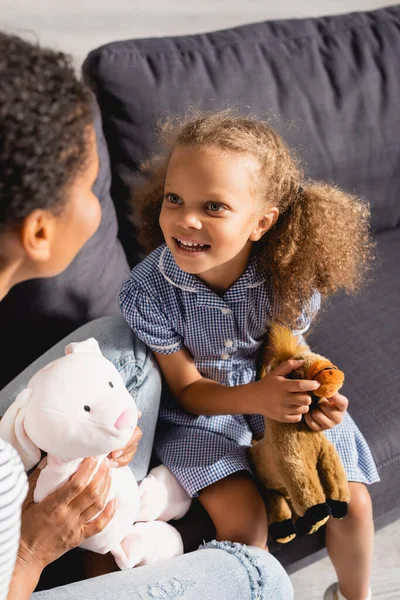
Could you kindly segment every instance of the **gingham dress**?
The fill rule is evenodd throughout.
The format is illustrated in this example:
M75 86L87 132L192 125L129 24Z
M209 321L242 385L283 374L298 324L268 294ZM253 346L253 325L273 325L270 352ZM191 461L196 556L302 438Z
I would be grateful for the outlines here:
M251 257L246 272L222 295L216 294L196 277L181 270L166 245L161 245L132 270L131 277L123 284L120 295L121 312L137 336L154 352L169 354L186 347L201 375L227 386L246 384L255 380L257 355L275 313L272 287L268 285L267 274L258 269L255 257ZM201 489L237 471L251 470L245 450L251 443L252 437L264 431L263 418L259 415L196 416L183 410L176 399L163 393L155 442L155 449L160 459L172 472L191 496L196 496ZM367 442L347 412L341 424L324 433L334 443L341 457L350 481L370 483L380 480ZM296 332L299 336L307 330L320 304L320 295L316 293L298 321Z

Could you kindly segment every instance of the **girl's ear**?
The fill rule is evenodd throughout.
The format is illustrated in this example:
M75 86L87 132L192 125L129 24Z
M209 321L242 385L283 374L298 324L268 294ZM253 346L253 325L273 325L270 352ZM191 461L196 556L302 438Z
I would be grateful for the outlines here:
M250 235L249 239L252 241L256 241L260 240L263 235L275 224L279 216L279 209L275 207L271 207L268 212L263 215L254 228Z

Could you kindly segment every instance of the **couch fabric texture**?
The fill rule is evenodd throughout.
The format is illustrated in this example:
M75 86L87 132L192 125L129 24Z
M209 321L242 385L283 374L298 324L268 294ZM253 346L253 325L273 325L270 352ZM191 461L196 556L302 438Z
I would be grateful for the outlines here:
M400 331L400 145L399 136L400 72L397 65L400 52L400 5L372 12L322 18L264 22L202 35L122 41L108 44L90 53L84 65L84 74L94 90L102 115L104 132L110 153L112 177L111 193L116 206L120 228L120 237L130 264L135 264L140 256L133 227L128 217L133 173L157 151L157 123L168 117L184 116L190 107L208 110L230 107L268 119L295 150L302 161L307 177L332 182L370 202L377 245L377 262L369 284L354 298L339 296L330 301L310 336L310 345L328 356L346 372L345 393L350 399L349 409L370 444L382 481L371 488L377 528L400 516L400 412L398 408L400 377L398 362ZM322 532L280 547L271 546L277 556L290 572L314 559L323 546ZM102 262L109 258L103 249Z

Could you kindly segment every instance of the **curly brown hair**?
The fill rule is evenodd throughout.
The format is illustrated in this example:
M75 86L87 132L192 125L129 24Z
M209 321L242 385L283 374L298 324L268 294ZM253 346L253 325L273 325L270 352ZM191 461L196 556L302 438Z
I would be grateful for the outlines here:
M47 49L18 37L0 32L0 229L17 225L36 208L50 209L54 212L61 210L66 200L65 190L78 173L86 167L90 146L87 126L93 123L93 104L92 95L88 87L78 80L73 67L71 57L62 53Z
M140 218L140 241L147 252L164 242L158 220L164 193L164 185L169 159L174 148L178 146L197 148L209 147L240 154L251 154L259 161L260 169L253 188L263 205L275 206L280 210L277 222L254 246L260 266L269 272L276 298L276 320L293 326L316 289L325 297L341 289L351 293L357 291L362 283L374 257L374 244L370 232L368 205L356 197L325 183L305 180L299 163L280 136L268 123L252 117L243 117L230 110L192 115L184 122L171 119L161 126L160 131L166 154L156 157L141 169L149 180L134 192L133 204Z

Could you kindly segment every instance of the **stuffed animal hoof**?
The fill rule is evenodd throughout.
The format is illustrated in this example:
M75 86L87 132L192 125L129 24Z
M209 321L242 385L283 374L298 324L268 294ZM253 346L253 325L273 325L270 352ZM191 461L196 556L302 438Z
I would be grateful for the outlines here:
M271 524L269 527L269 532L272 538L276 541L280 543L287 543L296 537L298 531L296 526L291 519L285 519L285 520Z
M342 519L347 515L348 511L348 503L343 501L335 500L331 499L327 499L327 503L330 508L331 512L331 516L335 519Z
M303 535L307 534L307 535L315 533L316 531L326 523L330 516L331 510L327 503L322 503L317 505L313 506L307 510L303 517L299 517L296 522L296 526L300 534Z

